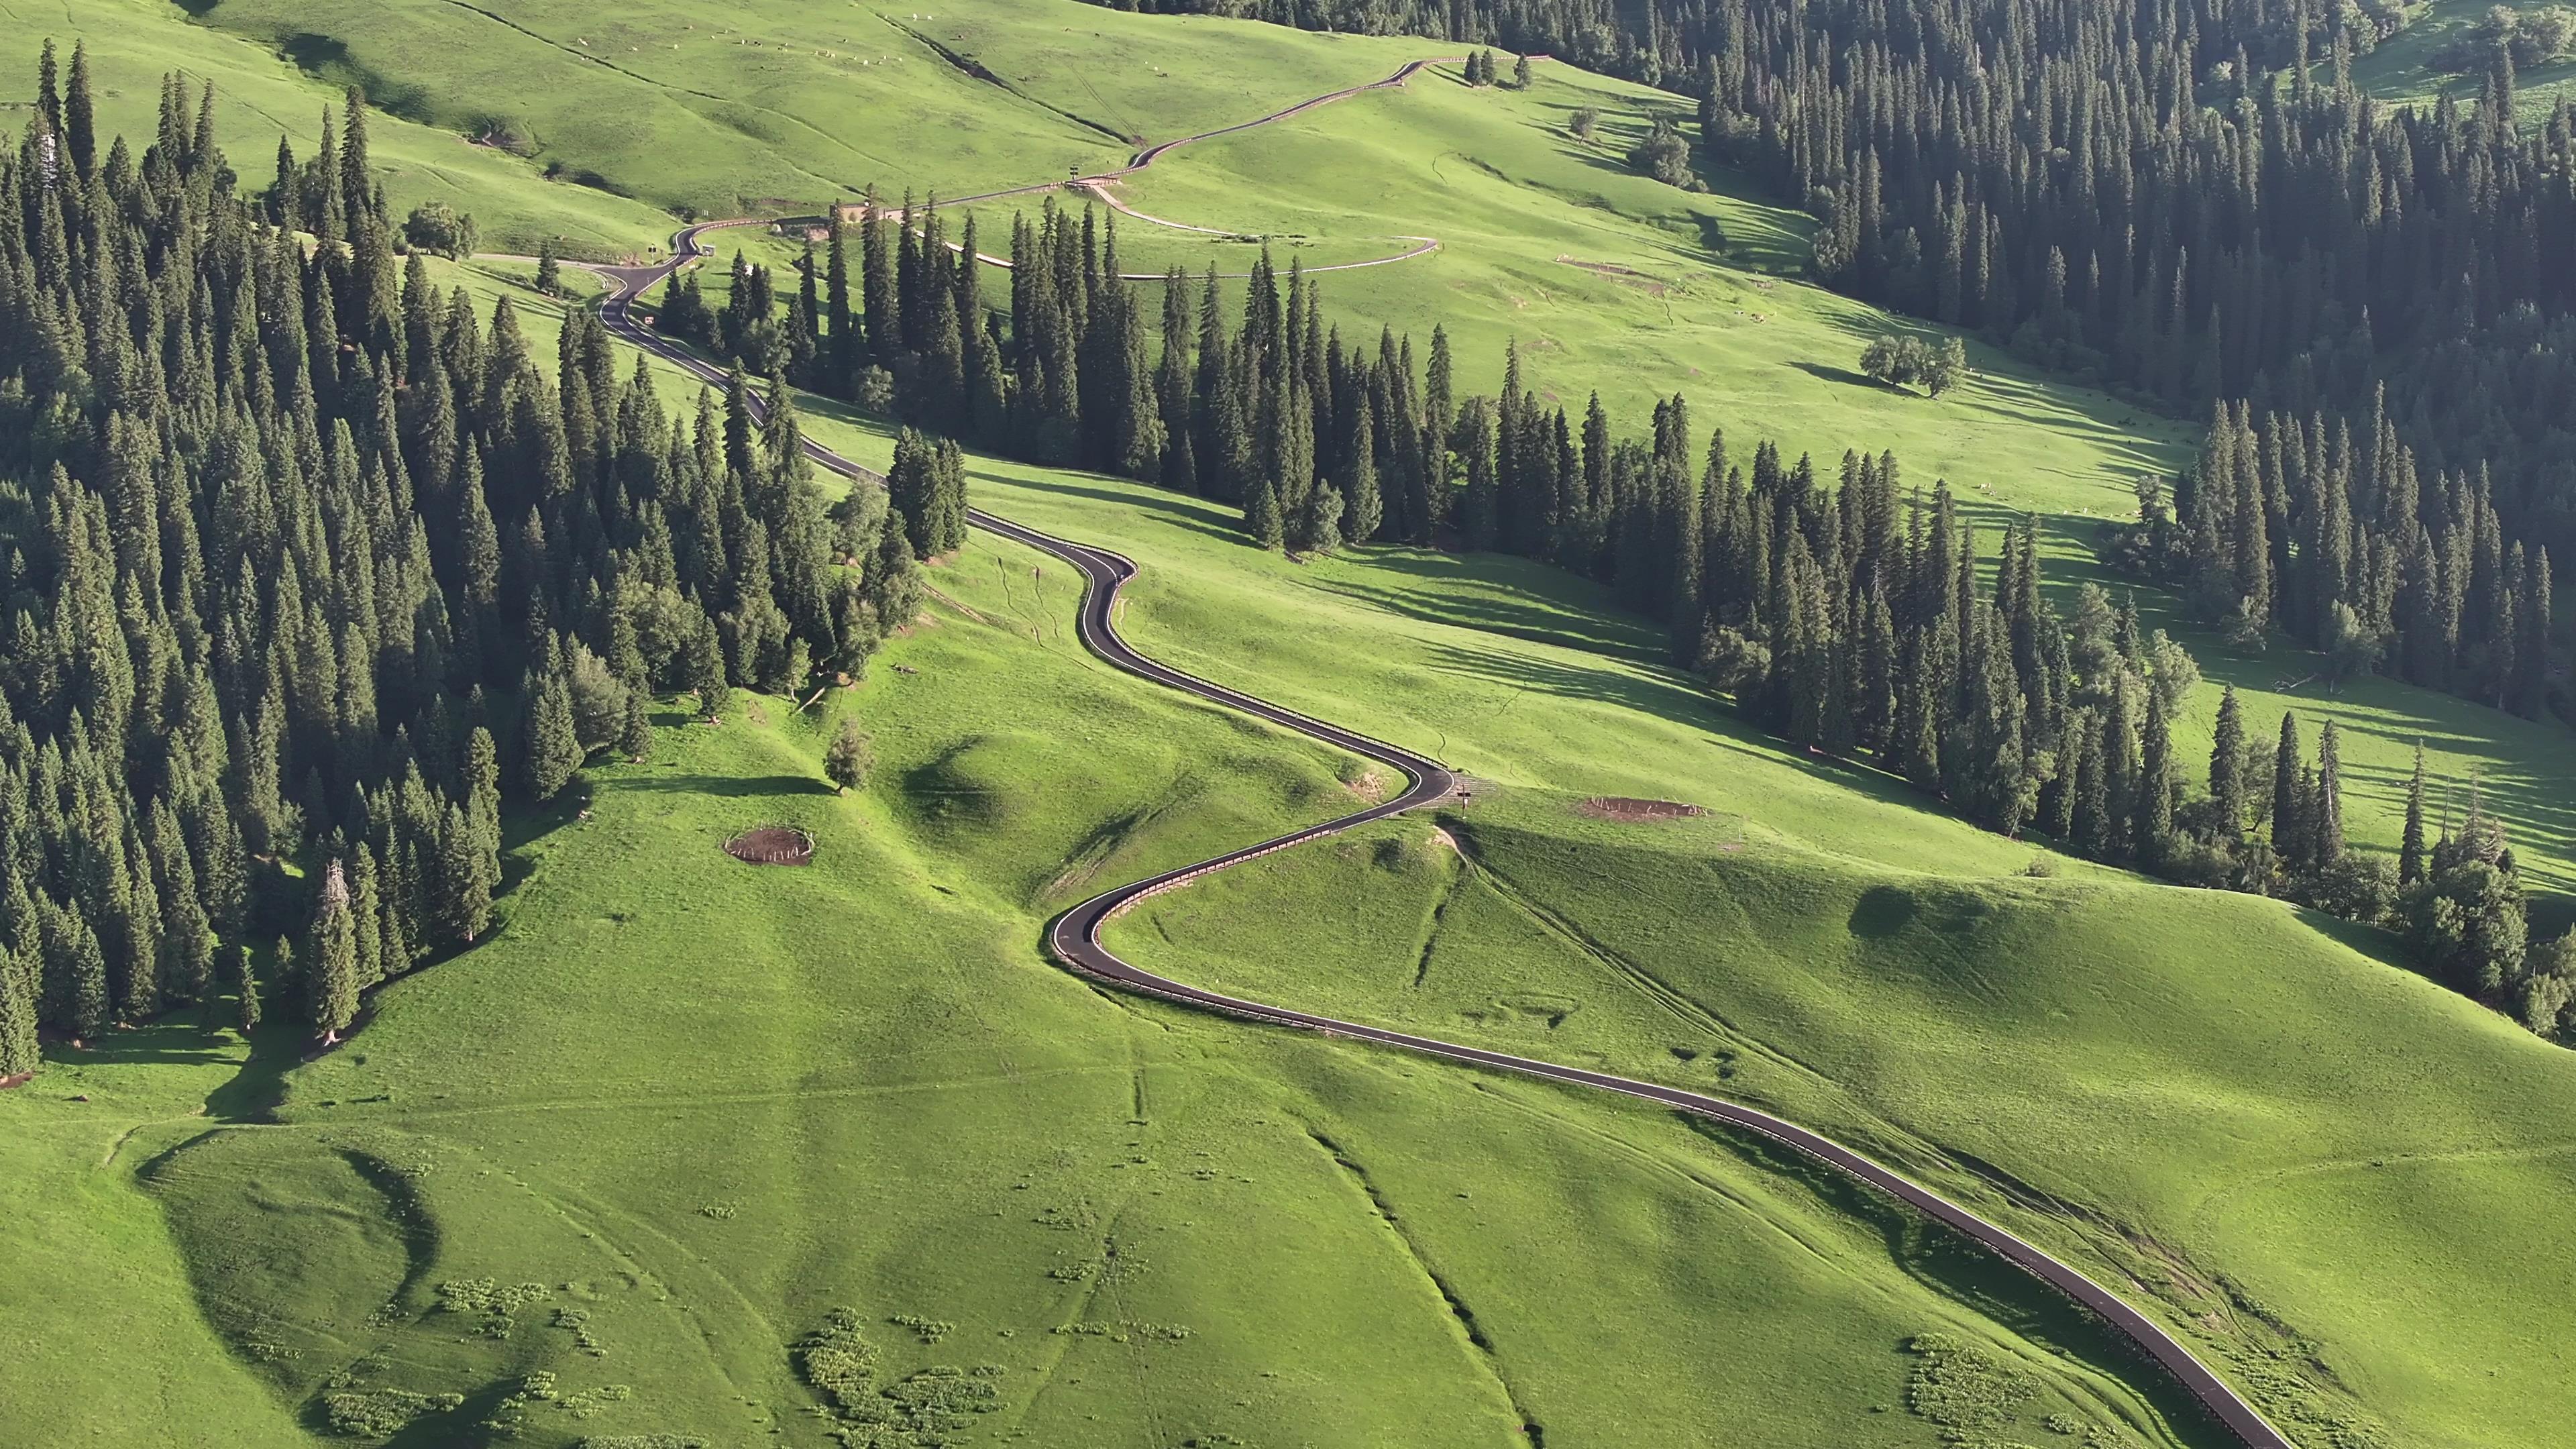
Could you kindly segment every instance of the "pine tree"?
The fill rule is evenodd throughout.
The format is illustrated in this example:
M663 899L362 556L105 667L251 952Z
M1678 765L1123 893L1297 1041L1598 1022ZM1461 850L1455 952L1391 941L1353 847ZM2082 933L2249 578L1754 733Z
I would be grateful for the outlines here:
M552 800L577 772L583 759L569 687L560 668L550 663L543 671L533 673L522 683L523 713L521 740L524 780L530 798L540 803Z
M498 856L488 848L461 808L451 804L442 823L438 843L436 923L442 937L470 946L488 926L494 890L498 883Z
M358 959L350 891L339 861L329 863L312 932L314 952L306 975L313 1021L325 1045L337 1044L341 1032L354 1020L358 1006Z
M1275 549L1282 546L1286 537L1277 493L1269 476L1263 473L1252 480L1245 496L1244 513L1246 530L1258 545L1265 549Z
M561 292L560 266L554 237L549 234L541 239L536 265L534 284L537 291L543 295L554 296Z
M2413 886L2426 878L2425 792L2426 778L2424 747L2420 739L2416 744L2408 790L2399 863L2399 881L2402 886Z
M2317 777L2314 851L2319 865L2331 864L2341 857L2345 845L2340 784L2339 726L2329 719L2321 734Z
M2222 841L2231 844L2242 840L2243 826L2249 802L2243 772L2245 735L2240 704L2232 683L2224 691L2217 719L2209 776L2213 810Z
M2148 707L2142 739L2141 763L2136 787L2135 848L2141 860L2152 866L2166 860L2172 843L2173 821L2174 766L2170 733L2160 692L2151 688L2147 691Z
M36 1033L37 1013L28 975L34 964L17 962L9 951L0 948L0 1081L37 1071L42 1062Z
M1291 542L1299 551L1312 554L1328 554L1338 551L1342 542L1340 522L1344 507L1339 491L1326 481L1319 481L1308 488Z
M362 841L354 847L347 885L355 957L354 976L358 990L369 988L402 969L399 957L389 963L385 957L383 928L384 904L379 873L371 848Z
M825 774L842 793L862 787L873 764L872 745L854 718L844 717L826 755Z
M76 41L62 103L62 130L76 174L85 181L96 171L96 135L92 92L84 41Z
M1349 443L1350 459L1344 470L1342 494L1345 500L1345 514L1339 525L1342 536L1352 543L1364 543L1375 537L1385 514L1375 458L1375 429L1364 401L1355 418Z
M2299 791L2299 773L2303 765L2301 746L2295 713L2284 710L2276 748L2273 773L2274 791L2271 814L2271 843L2277 856L2286 863L2301 864L2307 860L2310 846L2303 833L2303 809Z
M654 738L648 711L648 698L645 691L637 689L629 692L616 747L632 764L644 763L651 756Z
M233 947L234 967L234 981L237 1003L236 1025L243 1036L247 1037L258 1028L262 1019L262 1006L253 965L253 954L250 946L244 944Z

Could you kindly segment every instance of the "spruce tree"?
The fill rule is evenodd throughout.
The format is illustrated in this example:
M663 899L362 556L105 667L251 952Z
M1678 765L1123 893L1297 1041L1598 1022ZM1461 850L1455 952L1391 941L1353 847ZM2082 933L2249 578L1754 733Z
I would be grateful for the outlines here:
M882 528L877 554L866 582L869 600L876 612L879 623L888 630L910 627L918 613L924 586L912 544L901 521L890 512Z
M531 673L522 684L523 716L520 745L523 757L524 782L532 800L542 803L553 799L577 772L583 757L569 687L560 668L550 663L543 671Z
M2273 798L2271 814L2271 843L2277 856L2286 863L2304 863L2308 847L2302 833L2303 813L2299 789L2299 772L2303 765L2301 745L2294 712L2284 711L2278 735L2273 772Z
M339 861L329 863L312 931L313 959L306 972L312 1019L326 1046L338 1043L340 1033L354 1020L358 1007L358 958L350 891Z
M1375 458L1375 430L1365 403L1357 410L1350 441L1350 459L1343 472L1345 511L1339 530L1350 543L1365 543L1376 536L1385 513Z
M556 296L561 292L560 266L554 237L550 234L541 239L537 258L534 285L537 291L546 296Z
M1265 549L1281 548L1285 540L1285 528L1280 513L1280 502L1270 477L1265 472L1253 478L1245 495L1244 512L1246 530L1258 545Z
M1340 519L1343 511L1343 502L1339 493L1328 481L1317 481L1307 492L1291 542L1300 551L1313 554L1331 554L1341 547Z
M0 949L0 1080L35 1072L42 1063L36 1034L37 1010L27 975L34 963L18 963L6 949Z
M870 742L854 718L844 717L826 755L825 774L842 793L862 787L873 764L873 752Z
M401 969L400 961L388 962L383 955L384 940L382 926L384 904L378 868L371 848L362 841L355 846L347 882L354 954L354 976L358 990L370 988Z
M76 174L86 181L96 170L96 138L93 97L84 41L75 41L62 106L62 130Z
M259 1027L262 1019L262 1006L254 970L252 948L245 943L232 948L237 1009L236 1026L246 1038Z
M438 842L436 921L441 936L470 946L488 925L494 890L498 884L498 856L488 849L460 807L450 805L442 824Z
M2160 691L2150 688L2136 791L2134 842L2140 860L2152 866L2165 861L2171 848L2173 824L2174 765L2171 736Z
M649 719L647 694L642 689L629 691L616 749L632 763L639 764L650 758L653 745L653 731Z
M464 773L466 818L487 849L497 852L500 841L500 779L496 745L489 730L477 724L469 736L465 754Z
M2317 778L2314 851L2317 864L2332 864L2341 857L2345 845L2340 784L2339 726L2329 719L2321 733Z
M2222 842L2232 844L2242 839L2248 800L2243 771L2245 735L2240 704L2232 683L2224 690L2216 724L2209 779L2213 810Z
M2399 881L2401 886L2411 887L2426 878L2425 792L2426 778L2424 744L2419 740L2415 746L2407 797L2399 863Z

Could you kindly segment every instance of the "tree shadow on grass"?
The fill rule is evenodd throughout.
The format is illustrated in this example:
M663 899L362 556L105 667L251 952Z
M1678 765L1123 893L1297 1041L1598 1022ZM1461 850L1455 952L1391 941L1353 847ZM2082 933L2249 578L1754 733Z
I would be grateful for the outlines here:
M1251 539L1239 530L1210 521L1210 516L1225 507L1222 503L1132 485L1118 488L1086 485L1019 475L981 474L987 479L1021 489L1064 496L1146 511L1172 524L1245 548L1253 547Z
M1677 1114L1692 1131L1749 1165L1799 1185L1831 1209L1879 1234L1894 1265L1931 1291L2007 1327L2020 1336L2120 1380L2139 1394L2181 1441L2195 1449L2232 1449L2240 1442L2191 1394L2132 1342L2086 1310L1954 1230L1921 1215L1812 1158L1766 1137L1694 1114Z
M1905 388L1850 369L1819 363L1802 361L1791 364L1797 369L1826 382L1837 385L1856 386L1910 400L1923 401L1922 395Z
M1581 666L1520 655L1432 644L1436 667L1570 698L1605 701L1701 731L1711 743L1760 757L1765 761L1860 794L1878 803L1963 824L1956 815L1903 781L1863 763L1798 749L1743 720L1676 671L1662 670L1649 674Z
M1561 608L1516 590L1506 593L1469 595L1437 594L1372 584L1363 578L1325 576L1316 578L1314 587L1409 619L1464 628L1656 667L1664 662L1664 652L1651 640L1649 625L1632 625L1605 612ZM1378 569L1436 583L1462 579L1469 573L1466 561L1426 552L1391 551L1366 555L1366 562Z
M801 775L723 776L691 773L672 775L659 774L620 778L611 786L617 792L697 794L720 798L785 797L835 794L833 787L820 779Z

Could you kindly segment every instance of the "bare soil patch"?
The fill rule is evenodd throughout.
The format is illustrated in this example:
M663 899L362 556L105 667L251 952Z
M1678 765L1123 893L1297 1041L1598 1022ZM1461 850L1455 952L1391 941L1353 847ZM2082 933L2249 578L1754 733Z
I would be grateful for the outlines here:
M1569 255L1559 255L1556 262L1610 278L1640 289L1655 297L1662 298L1668 294L1669 284L1637 269L1615 264L1579 260Z
M34 1072L23 1072L12 1075L6 1076L0 1076L0 1090L7 1090L19 1087L33 1080Z
M790 827L772 826L753 830L726 842L724 849L735 858L751 864L802 866L810 865L814 852L814 841L810 834Z
M1577 806L1578 812L1591 817L1628 823L1655 822L1700 816L1706 813L1704 807L1680 802L1619 797L1590 797Z

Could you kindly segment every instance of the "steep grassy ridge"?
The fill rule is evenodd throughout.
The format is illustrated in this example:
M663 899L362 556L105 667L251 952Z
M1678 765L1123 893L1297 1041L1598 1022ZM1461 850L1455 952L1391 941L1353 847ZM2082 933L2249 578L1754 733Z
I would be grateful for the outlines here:
M2309 1342L2355 1400L2327 1379L2273 1400L2388 1423L2396 1443L2548 1443L2547 1382L2564 1369L2546 1331L2567 1284L2533 1265L2576 1248L2544 1216L2563 1184L2576 1063L2391 963L2388 943L2251 898L2179 891L2079 868L2051 881L2007 880L2032 853L1907 804L1907 797L1753 740L1639 658L1641 641L1559 577L1402 551L1299 565L1250 553L1203 508L1118 484L991 467L976 478L984 505L1147 558L1125 626L1144 646L1190 668L1440 754L1483 778L1453 830L1485 866L1471 881L1414 825L1274 861L1151 903L1121 924L1112 944L1159 970L1281 1001L1734 1092L1837 1127L2010 1210L2016 1182L2073 1203L2078 1215L2026 1207L2032 1229L2170 1292L2178 1322L2216 1314L2208 1335L2259 1382L2287 1372ZM2456 1159L2468 1175L2443 1193L2505 1189L2471 1231L2378 1184L2367 1162L2402 1161L2437 1182ZM1669 827L1587 825L1569 807L1592 794L1685 799L1713 813ZM2357 1236L2375 1245L2357 1272L2334 1244Z
M619 6L612 15L570 0L499 0L482 6L421 0L215 0L200 22L275 47L328 79L358 81L398 113L466 134L507 133L525 150L656 205L711 215L808 210L874 182L897 194L907 186L963 194L1121 165L1136 134L1160 138L1225 124L1330 88L1377 79L1425 44L1371 39L1336 44L1248 26L1179 28L1168 52L1155 21L1055 0L973 0L947 15L852 3L818 6L754 0L713 9L666 0ZM978 66L959 49L996 26L1026 33L1011 67ZM1256 28L1276 43L1239 43Z
M2466 38L2493 6L2496 0L2430 0L2406 31L2353 63L2353 77L2366 91L2387 100L2428 104L2444 95L2469 106L2477 102L2487 75L2483 64L2460 73L2435 64L2437 55ZM2526 126L2544 122L2561 97L2576 87L2576 57L2568 57L2519 72L2516 77L2517 115ZM2529 11L2543 7L2531 2L2513 7Z
M203 1059L196 1076L156 1062L151 1095L107 1096L112 1070L75 1053L33 1091L0 1095L0 1176L48 1185L85 1172L112 1209L46 1231L150 1331L108 1337L88 1316L99 1299L11 1291L32 1374L0 1393L0 1439L37 1443L178 1432L214 1415L263 1445L340 1422L406 1423L397 1443L454 1443L508 1424L537 1446L620 1432L822 1444L790 1347L847 1305L879 1358L865 1403L948 1404L997 1442L1163 1446L1191 1439L1391 1444L1559 1444L1821 1442L1932 1449L1936 1426L1904 1413L1908 1336L1937 1329L1982 1344L2031 1397L2016 1423L2055 1413L2161 1445L2211 1445L2154 1384L2126 1386L2118 1350L2012 1273L1891 1211L1642 1109L1108 998L1037 958L1042 917L1085 890L1344 809L1372 787L1353 763L1105 670L1070 637L1074 579L1036 554L982 540L930 575L941 596L846 701L874 736L879 765L863 793L836 798L817 779L832 721L747 695L712 729L665 711L653 763L595 768L588 807L522 823L499 935L386 991L349 1047L279 1077L288 1029L236 1080L233 1038L175 1023L132 1044ZM781 821L812 830L821 846L810 870L749 868L717 849L737 829ZM114 1390L138 1376L168 1385L158 1409ZM96 1165L108 1127L136 1129L112 1165Z
M1354 341L1392 324L1424 345L1435 322L1451 332L1465 388L1497 385L1505 342L1517 339L1532 386L1577 411L1595 387L1629 427L1641 426L1653 396L1681 391L1701 428L1723 421L1741 453L1763 436L1832 465L1845 448L1894 449L1917 484L1945 476L1984 526L2036 512L2058 584L2104 576L2089 556L2099 522L2131 513L2133 480L2186 462L2197 426L2047 377L1972 343L1978 376L1941 401L1872 384L1851 369L1865 339L1909 324L1800 281L1807 221L1719 174L1700 195L1634 175L1623 156L1653 114L1681 114L1681 99L1549 63L1529 91L1466 89L1451 67L1279 123L1183 149L1117 188L1131 206L1166 219L1274 237L1276 256L1335 263L1402 250L1409 235L1440 237L1429 257L1327 277L1328 311ZM447 4L273 6L273 0L220 0L205 22L284 44L299 32L325 35L399 105L468 130L483 116L527 113L545 156L672 205L805 208L871 179L956 194L1116 165L1129 137L1162 139L1251 118L1300 98L1387 75L1404 56L1440 53L1425 42L1311 35L1242 22L1122 14L1066 0L979 0L930 18L882 7L818 12L761 1L712 18L675 5L601 17L546 0L482 10ZM2240 687L2256 730L2271 731L2282 708L2343 723L2353 837L2393 847L2413 742L2425 740L2437 775L2483 778L2538 883L2576 887L2576 821L2559 805L2576 786L2564 732L2375 679L2329 697L2302 652L2226 658L2213 636L2186 636L2213 679L2180 722L2187 755L2205 755L2220 681ZM1251 246L1129 221L1119 229L1128 270L1246 268ZM1008 212L1030 198L980 208L984 250L1007 252ZM1602 117L1597 141L1577 142L1566 127L1588 105ZM723 237L779 261L792 249ZM942 57L931 42L995 79L978 79Z
M14 108L32 103L38 54L47 37L55 40L65 67L76 38L88 44L101 143L122 132L139 156L157 132L161 76L176 69L190 77L192 112L205 81L217 87L217 137L245 192L269 183L279 134L290 135L301 160L315 153L324 107L338 111L344 74L317 78L256 44L188 23L188 12L166 0L81 0L75 8L47 13L20 6L0 28L0 97L0 126L14 133L25 120ZM540 235L560 235L605 256L668 241L669 227L653 208L589 187L546 179L538 165L494 148L469 144L459 129L379 113L370 122L370 149L397 219L425 200L444 200L477 217L487 247L532 249Z

